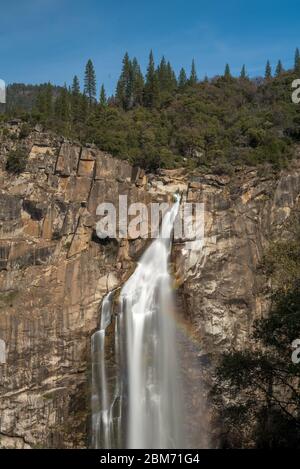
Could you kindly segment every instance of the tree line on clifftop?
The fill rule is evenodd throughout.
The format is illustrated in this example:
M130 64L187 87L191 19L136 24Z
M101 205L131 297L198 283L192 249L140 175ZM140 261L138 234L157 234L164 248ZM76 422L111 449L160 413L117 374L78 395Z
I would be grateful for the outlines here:
M257 165L270 163L276 168L282 168L293 155L293 143L300 141L300 118L299 107L291 102L291 83L296 78L300 78L300 55L297 47L293 69L285 71L280 59L273 74L269 60L266 65L264 78L250 79L244 64L238 77L234 77L227 63L223 75L199 80L194 59L189 74L182 67L177 77L169 61L163 57L157 66L151 50L145 77L136 58L131 59L127 52L123 59L121 73L113 96L107 97L104 85L101 85L98 100L96 95L97 85L95 67L90 59L86 65L82 90L78 77L74 76L71 86L56 87L49 83L35 86L18 84L9 85L7 92L8 100L6 114L1 119L20 116L31 125L39 122L47 128L71 138L77 138L84 143L93 142L102 149L151 171L161 168L171 168L183 166L193 169L199 167L203 169L209 168L221 173L231 172L236 165Z

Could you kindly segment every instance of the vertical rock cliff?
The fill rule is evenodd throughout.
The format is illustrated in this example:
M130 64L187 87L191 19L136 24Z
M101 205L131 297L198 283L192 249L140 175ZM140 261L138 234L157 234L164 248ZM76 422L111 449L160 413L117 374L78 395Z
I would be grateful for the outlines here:
M239 170L232 177L203 174L188 174L183 170L164 171L157 175L145 175L142 170L130 166L127 162L115 159L93 146L82 146L37 129L24 139L19 139L20 127L17 121L2 129L0 148L0 447L38 447L79 448L88 446L90 401L90 338L99 325L99 307L104 296L110 290L123 284L146 245L147 239L101 241L96 235L96 207L102 202L118 203L119 194L128 195L129 202L168 201L176 190L180 190L189 202L203 202L205 209L205 236L203 249L195 252L186 250L184 242L175 242L172 255L172 266L178 290L178 305L193 338L186 346L195 346L195 361L192 365L196 383L198 370L209 366L211 358L229 347L241 348L247 344L253 320L266 313L268 305L261 292L257 266L270 239L288 217L300 195L300 162L296 159L290 168L280 173L260 176L255 169ZM20 144L28 155L25 171L18 175L9 175L5 169L7 154ZM194 388L190 410L200 409L202 394Z

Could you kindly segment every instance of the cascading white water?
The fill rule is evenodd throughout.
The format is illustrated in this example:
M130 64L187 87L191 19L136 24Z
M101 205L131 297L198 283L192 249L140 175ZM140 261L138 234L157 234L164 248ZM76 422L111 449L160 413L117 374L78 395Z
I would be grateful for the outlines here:
M176 341L171 279L168 269L168 262L172 244L171 239L174 222L179 209L180 201L178 196L173 206L163 218L159 238L153 241L143 255L135 271L123 287L120 294L120 309L115 334L115 358L119 364L119 377L113 387L113 392L108 390L104 352L105 338L105 330L111 321L111 293L104 300L102 306L100 330L92 336L92 447L99 448L127 447L132 448L184 448L182 426L181 399L181 390L176 352ZM117 423L116 431L113 407L118 400ZM119 338L122 338L121 350L119 354ZM121 433L127 436L122 440Z
M173 315L173 305L171 285L171 280L168 270L168 263L171 247L171 236L174 222L178 212L180 202L178 197L176 202L164 217L161 228L160 237L153 242L143 255L135 271L123 288L120 295L121 307L121 316L124 320L127 350L128 394L127 432L128 436L127 444L128 448L179 448L183 446L182 433L181 435L180 389L177 365L175 339L175 327Z
M92 447L96 449L103 448L110 448L118 446L120 434L121 407L120 394L120 385L117 372L114 381L113 386L108 384L105 355L105 344L106 330L111 323L112 319L112 308L113 292L111 292L103 299L100 318L100 329L93 334L91 341L92 369L92 400L91 404L92 410ZM115 355L118 356L118 321L115 322Z

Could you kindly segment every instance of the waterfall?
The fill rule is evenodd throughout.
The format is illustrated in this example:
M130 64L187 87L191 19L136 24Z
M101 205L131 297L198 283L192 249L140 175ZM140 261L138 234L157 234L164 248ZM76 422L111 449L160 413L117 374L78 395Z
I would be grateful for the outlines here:
M112 302L114 292L110 292L104 299L102 303L100 322L100 329L93 334L91 341L92 371L92 400L91 404L92 416L92 447L96 449L103 448L113 448L119 446L121 415L121 402L120 398L121 392L118 372L116 372L113 383L108 381L106 366L105 348L106 330L111 325L112 319ZM119 357L118 338L118 321L116 318L115 327L114 356Z
M116 353L117 360L121 369L119 383L114 385L114 399L108 399L107 381L104 355L105 331L111 320L111 293L103 300L100 330L94 334L92 340L93 380L92 384L93 440L92 447L119 447L121 441L124 448L180 448L184 446L182 431L181 390L176 352L176 340L171 278L168 269L169 258L172 244L171 239L174 222L179 209L180 201L178 196L173 206L165 215L161 224L159 237L152 242L141 258L135 271L124 285L120 293L118 322L116 329L117 348ZM112 441L112 432L114 421L112 407L119 392L118 430ZM122 349L119 354L119 338L122 338ZM122 440L120 426L125 436ZM123 354L122 361L119 357Z

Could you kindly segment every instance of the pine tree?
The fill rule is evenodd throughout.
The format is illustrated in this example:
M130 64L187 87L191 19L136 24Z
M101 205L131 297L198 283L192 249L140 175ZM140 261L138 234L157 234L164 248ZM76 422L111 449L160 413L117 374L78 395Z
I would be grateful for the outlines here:
M241 70L240 77L240 78L244 80L248 78L248 75L247 74L245 65L243 65Z
M229 64L227 63L225 67L224 76L224 77L226 80L230 80L232 77Z
M156 72L158 77L159 87L161 91L166 91L168 87L168 73L167 64L164 56L163 56L159 65Z
M78 77L75 75L73 79L73 80L70 92L70 102L72 118L75 121L78 117L79 108L80 104L80 85Z
M52 117L53 113L53 87L51 83L49 81L46 86L45 96L46 98L46 114L48 118Z
M74 96L78 96L80 93L80 85L79 80L76 74L73 79L71 90L72 95Z
M45 117L46 108L45 91L44 89L40 89L37 95L36 104L37 111L44 117Z
M283 72L284 71L281 60L279 60L277 64L275 73L276 77L279 77Z
M189 80L189 84L191 85L195 85L198 81L198 79L196 69L195 62L193 58L191 68L191 72Z
M53 114L53 87L50 82L49 83L42 85L37 97L36 106L38 111L42 116L43 120L48 120L52 118Z
M268 80L272 78L272 70L269 60L268 60L266 65L265 74L265 79Z
M187 84L188 81L186 73L184 68L181 68L178 79L178 86L180 90L184 89Z
M161 103L168 101L173 93L177 88L177 81L175 73L169 61L167 63L163 56L162 59L156 71L159 86L160 98Z
M145 87L144 88L144 105L151 108L159 106L159 84L158 75L155 69L155 66L152 49L149 56L149 62L147 70Z
M85 123L87 119L88 115L89 105L89 101L86 95L85 94L81 94L79 95L78 112L76 118L76 120L80 122L81 123Z
M164 57L162 57L162 59L157 69L157 73L159 84L160 92L171 93L177 88L177 81L175 73L169 61L167 63Z
M88 99L90 107L95 101L96 99L96 76L93 64L91 60L89 59L86 65L84 83L84 92Z
M294 67L295 72L300 73L300 55L299 48L296 48L295 54L295 58Z
M144 82L144 78L137 60L136 58L133 58L132 63L132 76L133 82L132 86L133 96L134 106L143 104L143 96Z
M120 77L118 81L116 91L116 95L117 103L121 106L126 110L130 109L133 104L133 66L131 61L130 61L128 53L126 52L123 59L122 65L122 69Z
M107 104L106 92L105 91L104 84L102 84L101 87L100 93L100 97L99 102L101 107L105 107Z
M56 116L59 120L67 125L69 124L70 120L70 110L69 93L66 84L65 84L61 91L59 96L56 100L55 107L55 112Z
M177 81L176 75L172 67L170 62L168 60L167 67L167 75L168 87L168 91L172 92L176 89L178 84Z

